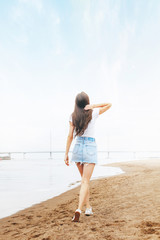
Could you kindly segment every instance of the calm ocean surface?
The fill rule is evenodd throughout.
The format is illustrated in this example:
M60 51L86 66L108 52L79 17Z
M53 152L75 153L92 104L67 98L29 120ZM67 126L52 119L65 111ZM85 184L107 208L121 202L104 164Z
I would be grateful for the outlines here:
M20 210L58 195L79 185L81 178L76 166L73 162L69 167L64 164L64 153L53 153L53 159L50 159L48 154L27 154L24 159L22 155L12 155L12 160L0 160L0 218L8 216ZM127 161L132 159L132 156L120 156L116 159L114 155L109 160L107 157L107 153L98 153L98 164L95 168L91 180L95 179L100 177L111 176L123 173L123 171L119 168L104 166L101 165L109 163Z

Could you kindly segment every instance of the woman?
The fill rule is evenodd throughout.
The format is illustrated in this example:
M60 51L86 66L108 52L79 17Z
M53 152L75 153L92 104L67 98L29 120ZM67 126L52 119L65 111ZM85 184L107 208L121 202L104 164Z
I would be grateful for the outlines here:
M97 145L96 145L94 129L95 123L98 116L108 110L112 105L111 103L98 104L94 104L90 105L89 97L85 92L81 92L76 96L75 103L74 111L71 115L69 121L70 126L67 140L65 156L64 160L66 165L69 166L69 159L68 154L73 137L77 139L73 150L71 162L75 162L81 175L81 187L79 197L79 204L72 219L73 222L78 222L79 220L83 205L86 203L86 208L85 215L89 216L93 214L92 208L89 202L89 182L93 172L94 168L97 163Z

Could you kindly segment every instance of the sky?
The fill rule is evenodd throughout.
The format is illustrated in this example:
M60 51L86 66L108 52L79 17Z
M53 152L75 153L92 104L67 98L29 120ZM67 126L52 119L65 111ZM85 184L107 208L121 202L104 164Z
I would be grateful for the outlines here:
M0 2L0 109L1 113L0 122L0 152L7 151L47 151L51 149L56 151L65 150L69 127L69 117L74 109L75 96L82 91L88 94L91 104L112 102L112 107L98 118L96 124L96 138L98 150L103 150L160 151L160 109L159 105L160 101L160 6L160 0L58 0L9 0ZM74 140L71 146L73 148Z

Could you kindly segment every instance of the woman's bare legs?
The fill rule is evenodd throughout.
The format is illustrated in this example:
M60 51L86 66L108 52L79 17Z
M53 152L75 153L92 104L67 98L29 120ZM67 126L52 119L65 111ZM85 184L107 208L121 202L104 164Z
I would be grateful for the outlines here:
M82 178L83 174L84 165L79 163L79 162L76 164L80 173L80 174ZM89 208L91 207L89 201L89 186L88 189L86 199L86 207Z
M89 163L91 164L84 164L83 169L83 171L81 183L81 187L79 197L79 202L78 209L82 210L83 205L86 201L89 196L89 182L93 172L95 165L94 163Z

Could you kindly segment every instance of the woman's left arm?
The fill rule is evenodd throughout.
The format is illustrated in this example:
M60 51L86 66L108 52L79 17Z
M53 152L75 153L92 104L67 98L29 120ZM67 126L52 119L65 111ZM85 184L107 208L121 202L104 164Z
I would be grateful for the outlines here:
M73 138L74 127L72 123L73 122L69 122L70 124L69 133L67 139L66 148L64 160L66 165L69 166L69 159L68 154Z

